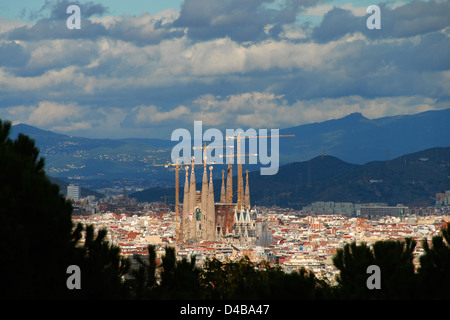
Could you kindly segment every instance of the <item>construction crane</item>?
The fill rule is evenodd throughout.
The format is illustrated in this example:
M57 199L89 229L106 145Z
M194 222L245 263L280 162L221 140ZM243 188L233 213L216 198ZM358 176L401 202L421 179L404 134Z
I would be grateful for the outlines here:
M227 196L231 204L232 202L232 196L233 198L232 189L232 164L228 163L228 170L227 183L229 183L228 191ZM239 163L238 166L238 178L237 176L238 182L238 191L237 189L238 201L237 199L238 208L240 209L242 201L242 192L243 188L242 183L242 176L239 175ZM259 154L228 154L224 156L223 155L220 157L225 157L252 156L256 156ZM241 167L241 174L242 172L242 165Z
M278 137L293 137L296 135L279 135L251 136L247 136L241 137L241 133L239 130L237 136L226 136L224 140L235 139L237 140L237 155L239 156L239 160L241 156L246 156L241 154L241 145L240 140L247 138L257 138ZM242 168L242 162L243 161L238 161L238 198L237 205L238 203L238 210L240 210L242 202L242 192L243 188L242 173L243 175Z
M227 185L227 190L231 190L231 191L227 192L227 197L230 201L231 204L232 202L232 184L231 164L228 164L228 177L227 181L228 187ZM206 153L206 149L220 147L218 146L206 146L206 143L203 143L205 144L201 147L193 147L194 151L196 149L203 149L203 159L205 163L207 158ZM228 148L234 148L234 146L222 146L223 149L223 147ZM221 157L223 157L223 155L218 156Z

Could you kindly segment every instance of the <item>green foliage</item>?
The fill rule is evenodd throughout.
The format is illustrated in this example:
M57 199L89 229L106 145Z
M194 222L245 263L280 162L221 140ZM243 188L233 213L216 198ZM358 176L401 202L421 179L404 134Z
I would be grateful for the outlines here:
M95 237L95 231L93 226L89 225L84 228L80 223L73 233L73 239L80 239L81 233L85 230L84 239L84 244L82 245L75 241L75 245L71 257L73 264L79 266L82 271L81 284L82 290L74 290L67 296L71 298L96 299L116 299L128 297L127 287L122 280L129 270L130 261L120 255L120 247L112 245L106 240L107 231L104 229L99 230Z
M383 299L387 300L426 299L450 299L449 289L450 281L450 268L449 225L441 229L442 235L433 237L431 248L426 240L422 240L425 253L419 258L420 264L417 273L413 262L416 242L408 237L403 241L395 241L389 240L375 242L372 248L363 243L358 245L354 242L346 245L337 251L333 259L334 265L341 271L337 277L338 285L337 297L344 299ZM380 279L381 289L369 289L366 282L370 274L366 274L369 265L375 265L379 267L381 272Z
M106 240L106 230L100 230L95 238L92 226L86 228L84 245L81 245L83 227L79 224L74 230L71 215L73 206L60 194L58 186L51 183L44 171L44 159L39 157L39 150L34 146L34 141L24 135L20 135L13 141L9 138L11 123L0 120L0 273L3 279L0 288L0 298L54 299L69 298L109 298L126 297L122 277L127 271L128 263L120 254L119 248L110 245ZM81 269L82 290L69 290L66 285L67 269L71 265L78 265Z
M373 263L380 267L381 273L381 286L382 290L373 290L378 299L411 299L416 298L415 283L415 269L413 261L416 242L410 238L406 238L405 241L395 241L389 240L376 242L373 246L373 250L375 261Z
M420 266L418 270L420 285L420 290L424 297L428 299L450 299L450 223L448 223L443 227L441 229L441 235L433 236L431 243L431 248L427 240L425 238L422 242L424 253L420 258Z
M191 257L190 262L185 258L177 261L174 247L166 247L165 254L162 258L162 263L157 266L156 259L156 252L154 246L148 245L149 256L147 262L137 255L134 258L138 261L139 267L130 272L131 278L127 281L130 291L135 299L159 299L163 300L176 299L199 299L203 297L200 282L200 269L195 265L196 261L195 257Z
M246 257L236 262L230 261L224 263L216 259L207 259L204 266L202 282L206 289L206 296L211 299L256 299L261 292L262 286L266 280L263 273L255 270L255 267L251 261Z
M45 298L58 297L65 287L67 262L64 252L70 251L72 222L71 217L72 205L60 195L58 187L50 183L45 174L44 167L44 160L39 157L39 150L34 146L34 142L26 136L20 134L14 142L8 138L12 124L0 120L0 273L4 279L0 288L0 298Z
M336 268L340 269L340 273L337 277L339 296L346 299L364 299L372 297L372 291L368 290L366 283L368 274L366 272L368 266L376 263L370 248L364 243L358 245L354 242L349 244L346 244L343 248L338 250L333 258L333 262Z
M271 267L266 261L258 265L253 263L246 257L236 261L229 261L223 262L215 258L206 260L204 266L200 269L195 266L195 256L188 261L184 258L176 262L175 250L167 246L165 254L162 258L162 263L157 267L150 257L149 264L138 258L140 267L132 273L133 277L129 282L132 291L137 299L185 299L194 300L198 299L209 300L245 300L268 299L319 299L331 297L331 288L327 282L316 278L314 274L303 269L298 272L285 273L278 267ZM155 271L159 271L160 281L156 281ZM150 245L149 252L154 252L154 248ZM152 263L156 268L151 268Z

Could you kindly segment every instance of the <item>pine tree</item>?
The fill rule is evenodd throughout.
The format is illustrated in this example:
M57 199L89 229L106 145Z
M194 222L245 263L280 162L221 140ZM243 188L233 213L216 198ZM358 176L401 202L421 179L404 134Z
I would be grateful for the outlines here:
M2 280L0 287L0 298L7 299L25 298L29 299L108 298L126 297L127 293L123 284L122 277L127 272L128 262L120 256L120 248L110 245L106 240L106 230L100 230L95 238L93 227L74 226L72 220L72 204L60 194L58 186L50 182L45 173L45 160L41 158L33 140L21 133L14 141L9 138L11 123L0 120L0 273ZM81 270L81 289L70 290L66 283L68 277L67 268L72 265L78 265ZM85 243L81 246L83 231L85 231Z
M418 270L420 285L421 298L428 299L450 299L450 293L449 289L450 285L450 223L448 223L440 229L441 234L433 237L431 241L431 247L426 238L422 242L422 246L424 250L424 254L420 258L420 266Z

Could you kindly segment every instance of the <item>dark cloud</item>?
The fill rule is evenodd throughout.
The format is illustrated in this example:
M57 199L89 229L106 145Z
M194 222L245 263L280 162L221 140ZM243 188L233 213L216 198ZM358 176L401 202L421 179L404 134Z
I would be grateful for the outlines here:
M352 33L359 30L363 30L366 26L364 18L359 18L354 16L351 11L342 8L334 7L333 9L326 13L321 24L313 30L313 38L320 42L326 42L339 39L349 33Z
M30 58L30 54L24 49L22 45L14 42L5 42L0 44L0 66L4 66L10 68L17 68L24 67Z
M181 8L180 16L174 23L175 26L188 28L188 36L197 40L206 40L218 38L228 37L235 41L256 41L272 37L276 37L281 31L281 25L288 23L293 23L296 19L298 13L304 8L315 5L323 1L317 0L289 0L278 2L274 0L185 0Z
M135 43L139 45L156 44L163 40L175 37L180 37L184 35L184 30L171 28L170 23L166 24L148 14L144 14L138 17L132 16L123 16L117 19L107 27L99 22L95 22L89 18L95 15L103 15L109 11L105 6L91 2L81 4L77 1L62 0L57 2L51 1L46 1L44 5L38 10L29 13L28 15L33 18L40 18L33 25L18 27L0 36L9 40L37 41L55 39L89 39L94 40L102 37L106 37ZM65 11L69 5L79 5L81 13L81 29L77 30L72 30L67 28L66 21L70 15Z
M446 27L450 26L450 1L430 1L426 2L420 1L413 1L415 2L405 4L392 10L388 9L384 3L381 7L382 13L382 30L384 29L384 36L396 37L399 38L419 35L441 30Z
M416 1L391 9L384 3L379 4L381 15L381 29L375 30L369 30L366 25L366 22L371 13L361 17L354 16L351 11L340 8L334 8L325 15L321 24L313 30L313 39L320 42L327 42L332 40L336 40L348 34L356 32L360 32L370 39L399 38L405 38L437 31L450 26L450 1L439 2L435 1L424 2L420 1Z
M67 28L66 23L67 15L64 20L42 19L31 26L24 26L16 28L6 33L5 37L10 40L36 41L54 39L95 39L99 37L105 36L108 34L106 28L99 23L94 23L87 19L82 19L81 25L81 29L77 30L71 30Z
M104 5L92 2L82 3L78 1L66 0L60 0L54 1L46 0L40 9L34 10L30 10L24 9L22 12L22 17L26 17L31 20L48 19L52 20L56 20L67 19L67 15L66 10L71 5L75 5L79 6L82 10L82 15L87 18L96 15L102 15L108 13L108 8Z
M277 71L272 69L264 74L260 74L258 78L274 84L271 88L275 93L284 95L290 104L297 100L324 98L336 98L350 96L360 96L372 99L380 97L409 96L429 96L438 97L449 101L448 80L444 71L450 70L450 48L448 35L441 32L432 32L417 37L405 38L400 41L375 41L357 40L338 42L333 50L337 54L330 54L329 60L325 59L323 64L331 67L295 70L289 73L284 70Z

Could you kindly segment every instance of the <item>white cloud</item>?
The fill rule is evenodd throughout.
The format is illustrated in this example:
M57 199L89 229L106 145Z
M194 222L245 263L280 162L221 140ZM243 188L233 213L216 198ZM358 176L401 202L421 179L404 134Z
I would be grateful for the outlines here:
M325 98L299 101L289 104L283 96L265 92L248 92L243 94L231 95L223 98L211 95L205 95L194 101L193 118L203 121L205 125L225 127L230 128L239 127L264 128L284 128L314 122L319 122L343 117L351 113L359 112L368 118L375 118L405 114L411 114L440 108L435 99L420 96L404 97L387 97L370 99L359 96L352 96L337 98Z
M31 24L30 23L19 20L3 18L4 17L0 17L0 34L5 33L13 29L19 27L28 26Z
M131 114L135 113L135 123L138 125L159 124L157 123L163 122L167 120L176 120L183 116L189 114L189 110L184 106L179 106L171 111L161 112L157 109L159 108L151 104L151 106L142 106L136 107L131 110Z
M51 101L41 101L39 105L32 110L28 118L28 123L41 127L46 127L63 122L73 122L73 120L80 119L83 115L83 109L75 104L63 104Z

